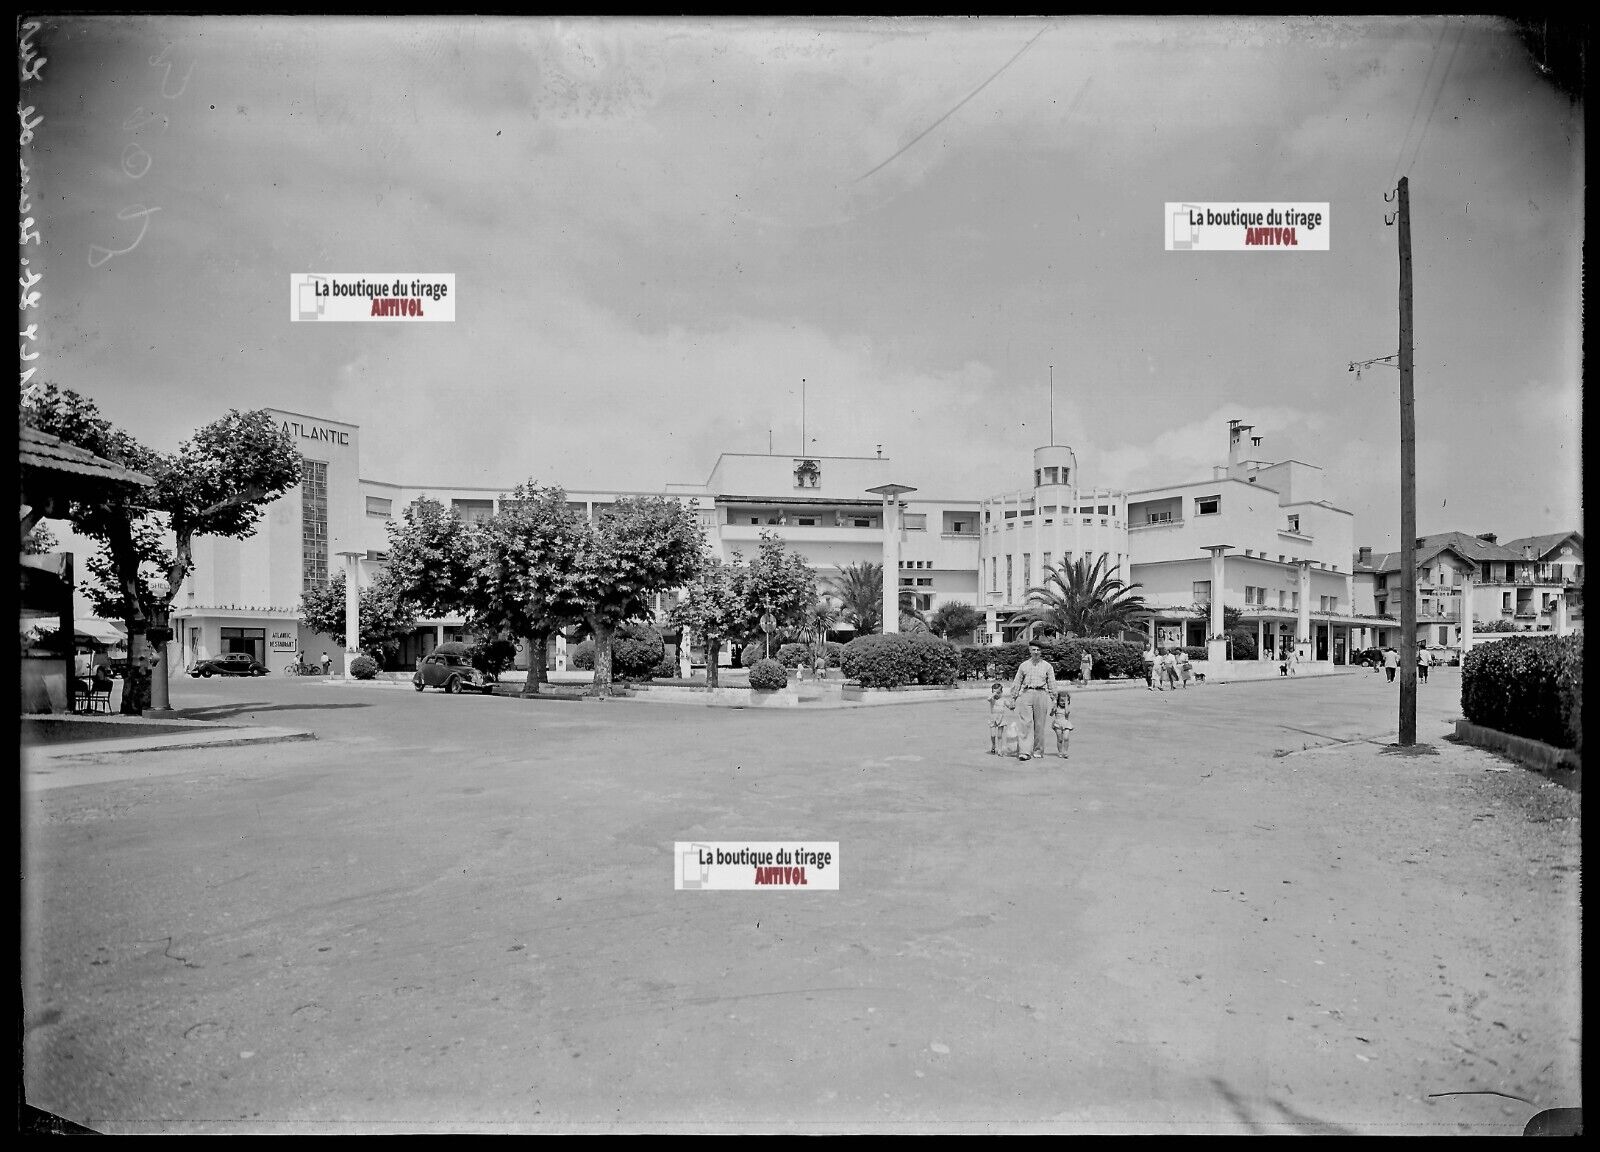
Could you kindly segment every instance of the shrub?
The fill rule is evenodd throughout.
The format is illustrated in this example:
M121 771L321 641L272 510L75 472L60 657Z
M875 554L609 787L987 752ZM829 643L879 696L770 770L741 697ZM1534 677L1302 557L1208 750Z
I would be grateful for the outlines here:
M767 645L763 638L747 642L740 651L739 660L739 666L747 669L752 668L756 663L765 658Z
M360 680L369 680L374 679L379 669L376 661L368 655L362 654L355 657L350 664L350 673L353 678Z
M501 638L480 638L469 644L463 653L471 665L493 679L497 679L499 675L514 663L517 650L516 642Z
M1236 629L1228 633L1230 658L1236 660L1256 660L1258 656L1258 648L1256 636L1252 633L1243 629Z
M1107 679L1115 675L1143 678L1142 655L1146 645L1136 642L1107 638L1047 638L1039 641L1043 657L1051 663L1058 680L1078 680L1082 653L1086 651L1091 655L1091 678ZM1014 642L1008 644L976 646L960 650L961 674L984 678L1010 680L1028 656L1028 643ZM1199 649L1200 658L1204 658L1204 649Z
M841 663L844 673L867 687L894 687L909 684L949 684L955 681L959 665L959 657L955 646L929 633L862 635L844 646Z
M568 667L575 670L594 670L594 646L592 640L586 640L576 645L568 648Z
M750 668L749 678L751 689L781 689L787 686L788 678L787 669L775 659L759 659Z
M1534 739L1559 747L1582 750L1581 706L1583 638L1581 634L1565 637L1514 637L1473 647L1462 667L1462 706L1468 720L1473 723Z
M1181 650L1192 660L1204 660L1208 659L1209 651L1207 646L1183 646Z
M664 655L661 660L651 673L652 678L663 679L677 678L680 670L677 660L669 656Z
M787 668L812 665L813 659L811 652L811 645L793 642L783 644L777 651L776 658L778 663Z
M660 633L647 624L630 622L620 626L612 638L612 667L614 675L626 679L642 679L651 675L664 658L665 646Z

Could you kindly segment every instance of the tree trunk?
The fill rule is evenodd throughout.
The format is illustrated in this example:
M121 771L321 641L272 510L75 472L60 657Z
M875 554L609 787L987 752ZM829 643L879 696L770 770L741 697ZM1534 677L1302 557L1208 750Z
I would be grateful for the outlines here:
M145 638L143 621L125 620L128 631L128 644L129 656L124 673L120 709L121 714L129 716L141 716L144 710L151 706L151 690L152 678L151 659L153 655Z
M594 668L593 695L606 698L612 694L612 642L616 627L603 624L591 616L588 621L594 645Z
M718 635L706 634L704 641L707 655L706 662L706 680L708 688L716 688L718 684L718 659L723 638Z
M529 664L527 677L521 695L525 697L540 693L540 686L548 683L545 661L546 650L551 630L546 629L529 633L526 638L529 644Z

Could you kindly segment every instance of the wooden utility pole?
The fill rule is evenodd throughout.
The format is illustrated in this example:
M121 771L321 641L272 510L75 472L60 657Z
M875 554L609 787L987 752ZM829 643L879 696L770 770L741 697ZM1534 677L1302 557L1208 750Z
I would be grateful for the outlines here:
M1400 565L1401 627L1399 696L1398 744L1404 748L1416 744L1417 642L1415 420L1413 378L1413 290L1408 177L1401 177L1398 186L1399 288L1400 339L1399 348L1400 393L1401 545Z

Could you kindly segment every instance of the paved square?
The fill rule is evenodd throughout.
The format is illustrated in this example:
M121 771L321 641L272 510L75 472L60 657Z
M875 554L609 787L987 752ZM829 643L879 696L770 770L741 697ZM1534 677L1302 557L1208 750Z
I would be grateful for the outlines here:
M1102 686L1075 694L1072 758L1021 763L990 756L981 701L850 711L732 711L630 702L536 702L274 681L179 682L173 702L193 716L318 729L316 742L104 757L25 795L27 1102L101 1131L528 1129L1515 1132L1540 1108L1580 1105L1577 798L1479 751L1445 743L1460 674L1443 669L1421 691L1419 733L1436 755L1385 755L1395 727L1395 687L1367 674L1154 692ZM842 891L673 892L674 841L838 840Z

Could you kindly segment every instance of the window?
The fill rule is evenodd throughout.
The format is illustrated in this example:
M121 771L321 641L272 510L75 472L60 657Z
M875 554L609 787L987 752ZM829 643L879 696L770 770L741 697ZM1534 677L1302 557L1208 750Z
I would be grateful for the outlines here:
M950 531L955 534L963 534L970 531L967 521L957 520L952 520Z
M1171 522L1173 514L1169 511L1153 511L1149 513L1147 523L1164 523Z
M997 558L990 557L991 569L991 592L998 592L998 562Z
M1287 597L1288 593L1284 590L1278 590L1278 608L1283 609L1288 607Z
M388 518L392 513L392 500L370 496L366 498L366 515Z
M1013 557L1009 552L1006 556L1006 594L1008 598L1011 596L1013 585Z
M1098 514L1104 516L1109 515L1110 511L1109 506L1102 505L1098 507Z
M1196 515L1213 515L1220 513L1220 495L1196 498Z
M1193 581L1192 586L1192 598L1195 603L1209 602L1211 598L1211 580Z
M493 500L480 500L456 499L451 501L453 511L463 522L470 523L488 519L494 515Z
M389 555L386 551L368 550L366 553L366 560L373 564L387 563L389 559Z
M328 518L327 463L303 458L302 481L302 589L320 588L328 583Z
M874 527L875 522L873 518L861 517L857 517L853 519L853 526L859 528L869 528Z
M1288 531L1299 533L1300 519L1297 514L1288 516Z
M1041 575L1043 576L1044 571L1051 567L1052 553L1048 551L1042 554Z
M1291 606L1293 609L1298 610L1300 606L1300 596L1298 591L1296 591L1291 594L1292 599Z
M1024 553L1022 566L1023 576L1023 584L1024 588L1032 586L1031 573L1031 554Z
M917 531L925 531L927 526L927 514L903 514L902 519L903 526L906 530Z
M915 582L916 586L923 587L930 587L934 584L932 578L916 578Z
M761 521L759 517L750 517L748 522L752 525L760 525Z
M816 526L818 522L815 517L802 517L797 519L797 524L801 526Z

